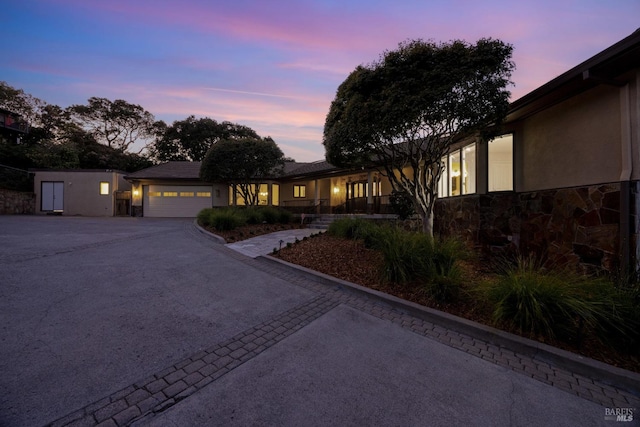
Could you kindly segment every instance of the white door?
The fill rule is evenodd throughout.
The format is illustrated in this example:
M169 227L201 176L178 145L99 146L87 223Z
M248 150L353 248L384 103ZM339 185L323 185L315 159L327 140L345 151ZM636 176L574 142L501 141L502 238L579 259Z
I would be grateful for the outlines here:
M146 217L196 217L200 210L212 207L212 186L180 186L158 185L150 185L143 188L143 215Z
M62 212L64 205L64 182L41 182L41 211L56 212Z

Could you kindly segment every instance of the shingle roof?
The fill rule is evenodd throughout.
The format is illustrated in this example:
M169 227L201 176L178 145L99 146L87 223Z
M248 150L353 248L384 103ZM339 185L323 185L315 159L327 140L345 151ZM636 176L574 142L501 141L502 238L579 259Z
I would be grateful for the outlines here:
M124 178L129 179L184 179L195 180L199 179L199 173L202 162L176 161L172 161L158 165L129 174ZM325 172L338 169L325 161L317 161L308 163L286 162L284 166L284 173L279 177L293 177Z
M172 161L154 166L127 175L126 179L199 179L199 175L201 162L177 161Z

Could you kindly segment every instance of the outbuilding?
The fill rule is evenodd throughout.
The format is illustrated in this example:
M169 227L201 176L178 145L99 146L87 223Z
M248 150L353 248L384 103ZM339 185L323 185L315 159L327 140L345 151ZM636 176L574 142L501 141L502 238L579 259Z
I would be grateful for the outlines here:
M36 214L80 215L85 216L131 216L131 184L124 179L125 171L103 170L34 170L34 190L36 197Z

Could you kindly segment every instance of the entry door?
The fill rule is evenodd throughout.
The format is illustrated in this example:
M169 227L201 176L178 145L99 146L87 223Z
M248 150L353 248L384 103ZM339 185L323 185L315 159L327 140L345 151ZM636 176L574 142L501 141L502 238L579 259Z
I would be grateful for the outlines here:
M63 211L64 191L64 182L41 182L41 211L46 211L59 212Z

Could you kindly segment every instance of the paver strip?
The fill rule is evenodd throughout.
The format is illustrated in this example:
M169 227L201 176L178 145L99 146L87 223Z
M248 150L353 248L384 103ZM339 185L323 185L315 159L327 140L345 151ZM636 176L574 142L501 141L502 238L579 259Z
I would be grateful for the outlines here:
M216 344L153 375L49 424L51 427L74 426L120 426L127 425L149 414L162 412L304 327L339 305L344 304L378 318L389 321L415 333L465 352L608 408L619 407L640 408L640 398L628 392L557 367L537 359L437 325L379 301L337 285L331 286L286 266L247 257L211 240L208 246L259 269L296 285L315 291L317 295L306 302L282 313L270 320L250 328L221 343ZM197 236L202 236L193 226L186 226L186 230Z

